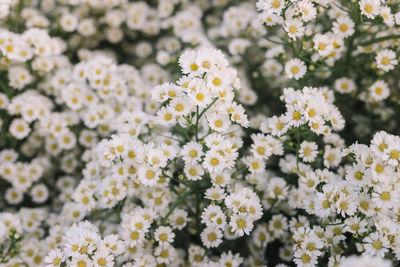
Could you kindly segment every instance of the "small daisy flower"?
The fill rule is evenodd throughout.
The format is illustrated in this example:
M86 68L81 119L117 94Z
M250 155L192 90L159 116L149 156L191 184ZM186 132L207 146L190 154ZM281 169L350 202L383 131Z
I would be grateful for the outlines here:
M355 30L354 29L355 24L354 23L348 16L340 16L333 24L333 32L343 37L344 38L348 37L354 34Z
M166 226L161 226L157 228L154 233L155 240L161 244L162 245L168 243L172 243L174 239L175 235L170 227Z
M292 79L298 80L304 76L307 70L305 63L299 59L295 58L288 61L285 65L285 73L287 78Z
M303 159L304 162L313 162L318 154L318 147L316 143L314 142L303 141L300 146L299 155L299 157Z
M290 18L291 19L287 19L284 24L284 29L287 33L290 38L294 40L295 40L298 38L303 37L305 29L301 20L300 19L296 19Z
M386 49L379 52L378 53L375 58L378 68L379 68L386 72L394 69L398 62L396 58L396 54L394 51L387 49Z
M366 16L367 18L374 19L377 14L378 16L380 9L380 0L361 0L359 3L360 9L362 14Z
M212 227L206 227L200 235L203 245L208 248L217 247L222 243L223 234L221 229Z
M231 228L231 232L232 232L237 236L249 235L254 226L253 221L249 216L243 213L239 213L241 214L234 214L230 217L230 221L229 225Z

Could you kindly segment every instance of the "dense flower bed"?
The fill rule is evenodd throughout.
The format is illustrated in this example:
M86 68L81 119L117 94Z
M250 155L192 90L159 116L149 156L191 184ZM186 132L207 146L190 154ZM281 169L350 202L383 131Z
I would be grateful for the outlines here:
M400 2L395 0L144 0L1 0L0 5L0 266L10 267L27 266L65 267L138 266L210 266L298 266L381 267L398 266L400 259L400 148Z

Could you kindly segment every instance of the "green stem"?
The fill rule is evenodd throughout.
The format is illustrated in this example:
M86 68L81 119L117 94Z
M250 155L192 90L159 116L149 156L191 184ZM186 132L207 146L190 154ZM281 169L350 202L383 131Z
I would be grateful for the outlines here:
M386 36L374 39L364 42L363 42L358 45L363 46L367 46L384 41L392 39L400 39L400 35L388 35Z
M297 171L299 171L299 157L300 141L300 132L298 131L297 130L295 134L296 140L296 163Z
M266 40L272 43L279 44L280 45L287 46L290 44L286 43L285 43L278 41L273 40L268 38L269 37L264 37Z
M196 142L200 141L199 140L198 135L198 126L200 118L203 116L206 111L210 109L210 108L218 99L218 97L216 97L206 108L202 110L200 114L197 112L199 112L199 108L200 107L196 106L196 115L195 132Z
M1 78L0 80L0 87L10 100L11 99L12 99L13 94L12 93L10 90L9 86L5 84L3 80Z
M19 249L18 243L22 240L22 238L19 234L14 231L10 235L10 244L5 254L4 255L0 255L0 263L7 263L14 255L18 253Z
M164 218L162 219L161 224L165 224L167 220L169 217L178 206L185 200L187 196L191 194L192 192L193 191L189 190L179 197L178 199L172 206Z
M196 106L196 117L195 132L196 141L197 143L199 139L198 138L198 130L199 114L199 106Z
M204 114L208 109L209 111L209 109L218 99L218 97L217 97L203 110L202 111L199 115L197 119L200 119Z
M344 224L342 221L341 223L337 223L327 224L320 224L323 226L334 226Z

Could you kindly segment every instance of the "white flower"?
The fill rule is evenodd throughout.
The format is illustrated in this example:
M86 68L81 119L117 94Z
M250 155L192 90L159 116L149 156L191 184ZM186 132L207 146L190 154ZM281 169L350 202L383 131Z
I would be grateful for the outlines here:
M344 222L346 226L345 225L344 231L346 231L355 234L364 233L369 230L367 230L367 225L368 225L366 221L355 216L354 217L350 217L345 220Z
M190 103L192 103L188 97L182 97L180 98L176 98L171 101L168 106L170 108L174 115L175 116L179 117L184 116L191 112L193 108L193 105Z
M92 266L93 263L91 259L85 254L81 254L77 253L78 254L73 255L71 260L70 260L68 264L72 266Z
M20 66L16 66L14 67L10 67L8 71L9 84L10 86L20 90L22 89L33 81L33 77L30 73L25 67Z
M37 184L31 188L30 192L30 196L31 196L33 201L37 203L41 203L45 202L48 198L49 196L49 192L47 187L43 184Z
M153 186L157 184L161 175L161 169L160 169L157 167L153 167L149 165L145 164L141 164L138 170L138 178L141 183L146 186Z
M307 68L304 62L299 59L295 58L288 61L285 65L285 71L286 77L290 79L295 78L293 79L297 80L303 77L305 74L307 70Z
M171 107L161 107L157 112L156 117L157 115L157 121L162 125L168 126L169 125L174 125L176 122L176 115L174 111L173 111Z
M369 98L374 102L381 101L389 97L390 93L389 87L388 86L386 82L381 80L378 80L368 88Z
M189 76L199 76L203 74L203 70L196 62L196 58L197 54L195 51L191 50L186 50L179 58L179 64L182 69L182 73L187 74L189 74Z
M327 34L316 34L313 39L314 47L315 50L319 52L317 53L322 57L326 57L332 53L334 49L333 43L332 40L332 36L331 36Z
M226 223L226 217L222 210L220 206L213 205L209 205L208 207L204 209L201 215L202 223L205 223L207 227L218 228L222 229L225 227Z
M395 20L394 16L391 12L391 10L389 6L381 6L380 11L380 16L382 17L385 24L390 27L393 27L395 23Z
M345 38L350 36L354 34L355 30L354 29L355 24L354 23L349 16L340 16L333 24L333 32Z
M7 189L5 193L5 198L7 202L7 203L15 205L16 204L18 204L24 199L23 192L14 188L15 187L11 187ZM0 239L1 241L1 237Z
M384 257L386 252L388 252L389 243L387 240L381 233L377 232L374 232L370 234L363 240L365 242L364 246L365 250L365 253L370 256L378 256L382 259Z
M300 146L299 155L299 157L303 159L304 162L313 162L315 158L318 154L318 147L316 143L314 142L303 141Z
M168 219L168 222L169 220L171 226L175 229L182 230L186 225L189 219L188 214L185 210L181 209L175 209L171 215Z
M59 249L58 248L56 249L51 250L44 260L45 263L47 264L46 267L59 267L65 260L65 256L63 252Z
M266 11L270 11L276 14L280 15L281 12L285 5L285 2L282 0L259 0L256 5L258 9Z
M185 144L182 149L180 153L184 161L188 163L195 163L200 160L201 156L204 154L202 150L202 145L199 144L195 142L190 142L186 144Z
M317 11L312 2L308 0L301 0L303 1L299 1L297 5L298 5L299 10L303 21L306 22L310 21L316 18L317 12Z
M210 187L210 188L206 190L205 194L205 198L212 200L213 200L217 201L222 200L226 197L226 193L225 193L224 189L223 189L219 187Z
M303 37L304 33L304 27L302 21L299 19L287 19L284 24L284 29L287 33L290 38L294 40L295 40L300 37Z
M104 267L102 266L110 267L114 266L114 259L113 255L109 253L108 249L104 249L102 248L103 249L98 249L95 253L93 257L93 266L96 267Z
M299 251L296 251L294 256L295 256L294 260L293 260L296 265L300 267L307 267L316 266L317 264L317 259L318 257L314 255L307 251L301 250L297 250Z
M237 236L249 235L251 230L253 229L253 220L247 215L243 213L237 214L235 213L230 217L230 221L229 226L232 228L229 230Z
M282 24L283 22L283 18L279 15L278 15L272 10L266 10L268 11L263 11L260 15L259 13L259 18L261 22L261 23L265 23L268 26L273 26L277 24Z
M340 164L342 157L340 148L333 148L330 146L325 146L324 159L324 165L328 168L336 167Z
M199 164L193 163L195 164L185 164L184 171L185 174L188 179L189 180L196 181L201 179L204 174L204 170L200 164Z
M288 193L288 188L287 184L284 179L277 177L273 177L269 182L268 191L268 195L266 195L270 198L277 199L282 199L282 200L286 198Z
M379 14L380 6L380 0L360 0L359 4L360 8L362 14L371 19L374 19L375 16Z
M249 171L253 174L259 174L264 172L265 170L265 163L263 159L262 158L250 157L246 157L243 161L248 167Z
M357 209L357 207L355 201L352 196L348 196L342 193L339 196L339 197L335 203L337 211L337 213L341 214L344 218L347 215L353 216Z
M202 232L200 235L203 245L208 248L217 247L222 243L223 234L221 229L212 227L206 227Z
M217 152L213 150L209 150L205 155L205 157L202 166L210 172L219 172L223 170L226 166L226 164L225 164L222 156Z
M388 49L384 49L386 50L379 51L375 58L378 68L379 68L386 72L394 69L398 62L396 58L396 53L393 51Z
M218 265L220 266L224 266L239 267L243 260L239 255L240 254L232 254L231 250L230 252L229 250L228 253L224 252L221 256L219 262L218 260Z
M175 248L171 245L167 243L168 244L161 245L157 247L156 248L153 255L157 257L157 262L161 264L163 264L163 263L167 265L173 262L177 259L178 255L178 253Z
M391 185L387 185L383 184L374 187L374 191L372 194L372 198L375 205L379 208L386 210L394 208L397 208L399 203L399 191L397 187L393 189Z
M31 130L28 123L25 120L21 119L14 119L11 123L9 129L9 133L10 131L11 135L18 139L22 139L24 138L29 134Z
M361 256L351 256L344 259L340 260L338 267L351 267L355 266L364 267L390 267L391 265L390 261L383 259L380 257L372 257L366 254L362 254Z
M75 31L78 25L78 19L75 15L68 13L67 13L63 15L60 20L60 24L63 30L70 32Z
M161 245L173 242L175 235L170 227L162 226L161 226L157 228L154 233L155 240Z
M346 77L344 77L336 80L334 86L335 90L336 90L341 93L351 93L355 91L356 90L356 86L353 80L350 79Z

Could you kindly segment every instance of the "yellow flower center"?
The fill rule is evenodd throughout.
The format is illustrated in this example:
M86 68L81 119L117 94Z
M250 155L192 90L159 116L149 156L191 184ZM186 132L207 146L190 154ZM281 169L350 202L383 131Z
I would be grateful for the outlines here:
M243 219L239 219L236 221L237 227L242 229L246 227L246 221Z
M382 57L381 63L384 65L389 65L390 63L390 61L388 57L384 57L383 59Z
M341 24L339 27L340 31L345 32L348 30L348 26L345 24Z
M215 86L219 86L221 84L222 80L219 78L214 78L213 83Z
M198 70L198 65L194 63L190 65L190 68L193 72L194 71Z
M365 4L364 11L369 14L372 13L373 9L372 5L368 4L366 6Z
M381 199L384 201L389 201L391 198L390 192L383 192L381 195Z
M155 176L155 172L151 170L148 170L146 173L146 178L151 179L153 179Z
M294 74L297 74L300 70L298 66L294 66L291 68L291 72Z

